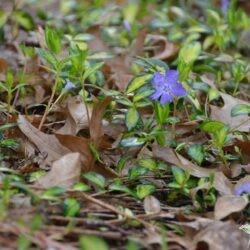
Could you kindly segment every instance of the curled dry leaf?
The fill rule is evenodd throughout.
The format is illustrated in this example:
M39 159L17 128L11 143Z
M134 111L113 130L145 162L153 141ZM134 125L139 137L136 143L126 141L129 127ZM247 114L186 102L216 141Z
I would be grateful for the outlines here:
M19 115L17 122L20 129L25 136L36 146L40 153L41 153L46 156L45 160L45 164L50 164L54 161L58 159L62 156L68 153L70 153L70 150L62 145L59 141L55 136L56 135L49 135L44 133L40 131L30 123L29 123L23 115Z
M58 186L66 188L70 188L75 183L79 181L81 172L81 155L78 153L70 153L65 155L53 163L50 171L46 174L38 179L37 182L38 185L44 188L50 188L48 187Z
M143 202L145 213L146 211L146 214L156 213L160 213L161 209L160 201L158 199L151 195L150 195L146 197Z
M174 151L174 149L169 148L165 147L161 147L155 144L153 147L153 153L154 157L158 158L173 165L177 166L183 169L184 170L188 170L191 175L198 177L208 177L210 174L215 172L217 170L212 170L199 167L182 156Z
M193 163L174 151L174 149L163 147L157 146L159 145L154 145L153 148L153 156L170 164L173 165L177 166L183 169L183 170L187 170L190 174L196 177L208 177L212 174L214 174L214 187L222 194L232 194L232 190L233 186L231 183L222 172L218 172L218 170L216 169L208 169L200 167Z
M85 128L88 127L88 115L91 116L92 111L89 107L88 109L88 113L87 112L86 106L80 96L76 96L72 97L68 97L67 104L68 116L66 120L65 124L62 128L57 131L57 133L64 134L69 134L76 135L80 130Z
M247 249L248 241L249 240L247 234L238 229L238 227L230 222L214 221L216 222L211 223L209 226L202 230L194 237L192 249L191 247L190 250L206 249L217 250L240 250Z
M103 130L103 126L102 121L105 110L111 101L112 99L111 97L107 97L102 101L97 101L95 102L91 118L90 123L90 134L91 140L94 146L98 149L99 146L103 135L104 134Z
M71 135L67 135L57 134L55 136L59 141L59 142L67 148L72 152L75 152L80 153L81 157L82 165L82 172L94 171L101 174L107 178L113 178L118 176L115 172L108 168L103 164L96 162L89 148L89 140L85 138Z
M248 201L242 197L241 196L227 195L225 196L219 197L216 202L214 210L214 216L216 220L220 220L231 214L235 212L239 212L243 210L246 206L248 203Z
M165 36L161 35L150 35L149 37L151 46L153 46L153 58L161 60L167 59L175 55L178 51L178 47L174 44L169 42Z
M250 128L250 120L247 114L245 115L241 115L233 117L231 117L231 110L235 105L240 104L244 104L248 105L248 103L242 100L236 98L230 95L220 92L220 94L224 101L224 106L221 108L218 107L213 105L210 105L211 111L211 119L223 122L223 123L228 124L232 129L236 128L234 129L244 132L249 132Z

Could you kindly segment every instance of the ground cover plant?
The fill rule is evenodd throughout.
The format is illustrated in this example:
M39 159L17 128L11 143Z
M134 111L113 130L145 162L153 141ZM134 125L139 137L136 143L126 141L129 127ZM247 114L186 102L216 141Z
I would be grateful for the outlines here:
M0 249L28 249L89 250L124 249L131 250L148 249L235 250L250 249L250 135L250 68L249 64L250 46L250 6L248 1L208 1L196 0L188 1L118 0L114 1L102 0L85 1L81 0L14 0L0 2Z

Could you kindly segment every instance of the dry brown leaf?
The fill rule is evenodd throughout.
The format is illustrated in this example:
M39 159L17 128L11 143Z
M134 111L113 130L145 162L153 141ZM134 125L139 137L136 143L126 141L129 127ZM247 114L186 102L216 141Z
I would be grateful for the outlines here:
M70 150L63 146L55 136L56 135L49 135L44 133L40 131L36 128L30 123L29 123L23 115L19 115L17 122L20 129L23 133L37 148L43 155L47 155L45 160L46 164L50 164L54 161L58 159L62 156L68 153L70 153Z
M81 172L81 155L78 153L69 153L54 162L53 163L50 171L46 174L38 179L37 182L38 185L44 188L50 188L48 187L58 186L66 188L70 188L75 183L79 181Z
M97 101L95 102L91 118L90 123L90 133L91 141L96 148L98 149L99 146L103 135L104 134L103 129L102 120L106 107L108 106L112 99L111 97L107 97L102 101Z
M229 222L215 221L209 225L209 226L202 230L194 237L192 249L191 247L190 250L202 250L206 249L217 250L247 250L248 240L248 235L240 230L239 230L237 226Z
M115 84L120 90L124 91L127 87L128 83L132 80L133 76L130 68L135 56L143 54L144 41L146 37L146 28L140 30L135 40L129 49L129 54L124 50L122 54L116 56L116 58L112 59L105 60L111 72L111 79L113 79ZM96 50L105 51L110 51L110 50L103 41L101 35L101 28L99 24L88 29L87 32L95 36L97 38L88 42L88 45L91 51L98 51ZM151 20L149 19L145 21L145 26Z
M218 172L218 170L216 169L208 169L200 167L191 162L179 154L174 151L173 149L165 147L161 147L155 144L153 147L153 155L157 158L164 161L188 171L191 175L198 177L208 177L212 174L214 174L214 187L222 194L231 194L232 192L233 185L231 183L222 172Z
M118 176L115 172L108 168L103 164L95 162L95 160L89 148L89 140L85 138L71 135L69 135L55 134L56 137L62 145L69 149L72 152L77 152L81 154L81 159L83 163L82 166L82 172L94 171L101 174L106 177L109 178L113 178Z
M83 137L79 137L71 135L57 134L55 134L55 136L62 145L70 150L70 152L77 152L81 154L84 158L83 163L84 163L84 167L83 172L84 170L86 171L90 170L89 167L93 157L89 149L88 142L89 144L89 140Z
M248 203L248 201L242 197L238 196L230 195L224 195L226 196L219 197L216 202L214 210L214 216L216 220L220 220L231 214L235 212L239 212L243 210L246 206Z
M220 94L224 101L224 106L221 108L216 106L210 105L211 109L211 119L223 122L224 123L230 125L230 127L243 132L249 132L250 126L250 120L247 114L245 115L241 115L233 117L231 117L231 110L235 105L240 104L247 104L248 106L248 103L242 100L236 98L230 95L220 92Z
M150 35L149 37L151 46L155 47L156 48L152 50L154 54L152 58L158 59L161 60L167 59L173 56L178 52L178 48L175 44L171 43L167 40L166 36L160 35Z
M144 210L146 214L156 213L160 213L161 212L161 208L160 201L158 199L151 195L150 195L146 197L143 202Z
M6 59L0 57L0 73L1 73L6 70L9 66L9 65Z
M69 134L76 135L80 130L88 127L88 116L86 108L86 106L80 96L76 96L72 97L68 97L67 104L68 116L66 120L65 125L57 131L57 133L64 134ZM87 109L90 117L92 112L90 108Z
M183 169L184 170L188 170L191 175L198 177L207 177L212 173L216 172L216 169L214 170L202 168L198 166L186 159L182 156L174 151L174 149L169 148L165 147L161 147L155 144L153 147L153 153L154 157L158 158L171 164L179 167Z

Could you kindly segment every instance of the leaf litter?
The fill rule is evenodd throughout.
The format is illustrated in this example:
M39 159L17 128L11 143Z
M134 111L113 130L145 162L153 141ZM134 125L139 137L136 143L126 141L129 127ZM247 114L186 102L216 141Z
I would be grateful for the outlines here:
M196 2L187 6L164 3L135 3L128 1L115 1L106 5L101 1L87 1L81 6L75 1L62 1L46 2L44 12L38 2L33 5L24 1L11 8L10 3L0 3L0 188L0 246L4 249L155 249L249 249L249 234L239 229L249 224L249 148L249 90L248 43L237 45L237 40L244 35L247 29L242 23L246 24L249 20L244 10L244 3L232 4L222 10L212 0L206 3ZM152 80L155 73L163 74L169 70L179 72L179 79L168 80L162 89L158 79L156 83L162 94L168 93L173 94L171 82L181 81L187 93L184 97L171 96L164 105L151 98L154 90ZM72 83L73 89L66 89L66 81ZM218 29L224 29L223 37L216 33Z

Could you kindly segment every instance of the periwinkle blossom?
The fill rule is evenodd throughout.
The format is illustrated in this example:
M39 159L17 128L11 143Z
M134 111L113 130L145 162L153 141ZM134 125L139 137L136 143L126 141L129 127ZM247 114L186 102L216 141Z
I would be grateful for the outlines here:
M221 8L223 13L226 13L230 2L230 0L221 0Z
M236 196L240 196L241 194L246 193L249 195L250 195L250 184L249 182L245 182L243 183L237 187L234 191L234 193Z
M155 72L153 76L152 81L153 87L155 91L151 96L151 99L155 100L160 99L160 101L161 105L165 105L166 103L173 102L173 99L176 95L177 97L182 96L184 96L188 93L180 82L178 82L179 74L177 70L166 70L165 74L163 74L159 72Z
M131 27L130 23L126 20L124 20L123 23L123 25L125 29L127 32L131 32Z
M68 79L66 79L66 83L63 90L65 92L67 92L72 90L77 87Z

